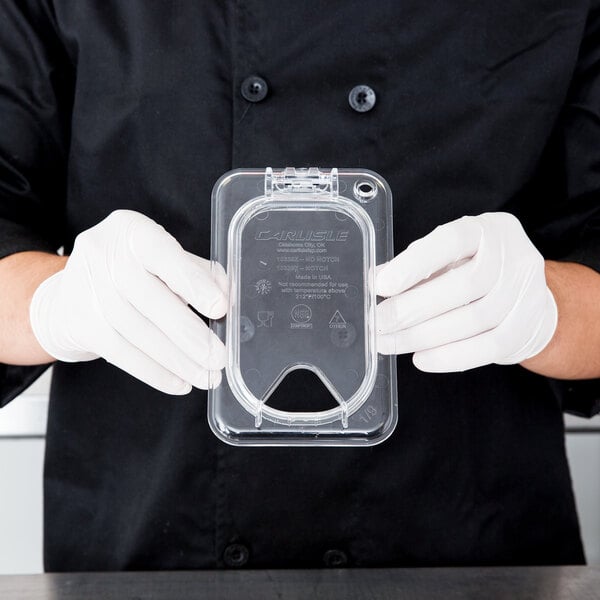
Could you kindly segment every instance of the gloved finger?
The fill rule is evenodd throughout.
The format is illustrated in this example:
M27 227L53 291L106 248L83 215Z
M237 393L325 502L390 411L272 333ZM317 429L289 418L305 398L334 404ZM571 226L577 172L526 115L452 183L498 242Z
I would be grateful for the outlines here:
M381 296L388 297L398 294L406 290L435 273L466 258L474 256L478 250L482 231L481 225L474 219L469 217L462 218L440 226L424 237L413 242L402 252L389 262L379 266L376 279L376 293Z
M219 370L206 371L206 386L201 389L214 389L219 386L222 380L222 372Z
M97 290L103 310L104 317L108 323L107 327L111 327L130 343L163 367L178 377L197 387L205 386L207 365L203 365L191 359L153 323L142 314L129 302L120 296L116 288ZM215 369L220 368L224 365L224 361L217 365L210 364L209 368ZM219 361L225 355L224 350L221 356L217 355ZM207 339L203 342L208 345L211 341ZM206 329L206 333L212 333Z
M418 352L450 344L457 341L473 337L496 327L503 321L511 309L514 300L509 294L492 294L484 297L472 303L460 307L408 328L377 336L377 347L379 352L383 354L401 354Z
M108 362L157 390L172 395L183 395L189 393L192 387L188 382L177 376L127 341L113 329L106 327L96 338L96 346L100 355Z
M227 299L229 295L229 281L225 270L223 266L217 261L211 260L210 263L211 269L211 273L214 279ZM199 257L192 254L195 260L204 260Z
M210 266L210 271L213 278L225 296L228 297L229 291L229 282L224 267L218 262L213 260L209 261L192 253L185 251L189 258L201 268L206 268L206 262L208 262Z
M472 305L463 308L433 320L430 326L455 327L455 332L461 330L475 332L470 338L464 335L462 340L417 352L413 359L414 364L423 370L435 372L461 371L492 363L503 364L516 364L534 355L547 345L555 331L557 315L556 304L551 292L547 287L541 287L532 280L523 288L515 288L511 290L497 289L493 293ZM546 312L552 316L549 320L535 321L539 312ZM532 335L532 323L536 335ZM525 306L520 305L528 298Z
M223 316L227 309L227 298L212 274L210 261L190 254L183 249L177 240L151 219L143 218L135 221L130 230L130 246L134 255L148 271L161 279L173 291L202 314L210 318L217 319Z
M501 257L490 252L484 260L479 255L463 263L458 268L447 270L442 274L408 290L385 300L377 305L377 333L389 333L409 328L477 300L483 297L493 289L501 269Z
M207 370L220 370L225 366L226 356L225 347L221 341L198 316L193 313L182 299L171 291L162 281L141 268L133 266L127 273L123 280L118 282L121 292L134 307L169 338L190 360Z
M451 372L460 372L490 364L496 361L501 354L501 345L498 340L498 332L493 329L479 335L435 348L417 352L413 356L413 364L422 371L434 373Z

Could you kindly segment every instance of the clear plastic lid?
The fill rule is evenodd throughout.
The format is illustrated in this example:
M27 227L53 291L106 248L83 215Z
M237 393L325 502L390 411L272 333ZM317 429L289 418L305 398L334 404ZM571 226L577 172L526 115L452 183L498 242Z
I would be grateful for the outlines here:
M269 168L262 170L238 170L227 173L216 184L213 192L212 259L226 269L230 283L229 309L225 318L211 323L212 328L225 343L228 355L225 378L219 387L209 391L209 422L216 435L230 444L243 445L373 445L391 435L397 419L395 362L392 357L378 356L375 345L375 265L392 257L392 216L391 193L385 181L375 173L362 170L287 169L276 171ZM292 410L285 398L275 401L285 379L298 370L310 376L310 385L287 390L285 395L296 397ZM315 399L326 397L317 410Z

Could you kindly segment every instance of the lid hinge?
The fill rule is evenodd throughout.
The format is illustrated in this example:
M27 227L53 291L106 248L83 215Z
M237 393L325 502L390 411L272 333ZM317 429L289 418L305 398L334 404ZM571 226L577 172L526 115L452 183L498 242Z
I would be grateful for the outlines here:
M300 168L288 167L280 171L275 171L269 166L265 172L265 196L270 199L275 195L296 193L313 195L318 194L334 198L338 197L339 184L338 181L338 171L335 167L328 171L321 171L317 167L305 168Z

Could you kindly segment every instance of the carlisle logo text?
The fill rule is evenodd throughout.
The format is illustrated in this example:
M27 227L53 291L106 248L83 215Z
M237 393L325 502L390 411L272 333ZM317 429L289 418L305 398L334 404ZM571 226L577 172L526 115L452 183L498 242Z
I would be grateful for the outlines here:
M287 241L310 241L345 242L348 238L348 231L322 230L284 230L276 231L269 230L265 231L259 231L254 239L268 241L268 240Z

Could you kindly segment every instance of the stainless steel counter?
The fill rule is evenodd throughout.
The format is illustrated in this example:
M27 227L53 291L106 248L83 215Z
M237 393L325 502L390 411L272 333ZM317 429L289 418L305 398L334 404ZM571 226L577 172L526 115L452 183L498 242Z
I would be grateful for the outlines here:
M589 567L544 567L538 568L407 569L268 571L219 571L80 574L57 574L26 576L0 576L0 598L8 600L122 600L126 599L149 600L184 600L188 598L208 598L218 600L241 598L249 600L304 600L310 598L321 600L414 600L424 598L431 600L521 600L588 600L600 598L600 570Z

